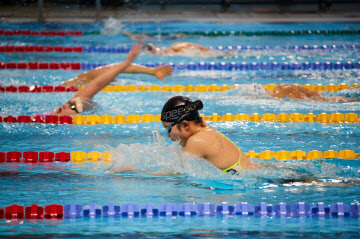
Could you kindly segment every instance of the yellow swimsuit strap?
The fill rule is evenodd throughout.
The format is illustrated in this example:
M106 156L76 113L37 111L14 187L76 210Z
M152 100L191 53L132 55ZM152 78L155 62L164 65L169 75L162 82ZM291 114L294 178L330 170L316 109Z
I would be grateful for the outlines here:
M225 173L226 172L230 171L232 169L237 165L238 165L240 170L241 168L242 170L240 162L241 158L241 151L239 147L237 147L239 150L239 158L237 162L233 165L225 169L220 170Z
M241 149L231 140L226 136L220 132L218 130L218 132L222 135L227 139L238 148L239 152L239 158L237 162L233 165L225 169L220 170L223 172L227 172L233 168L237 165L239 166L239 169L242 169L240 162L241 158ZM207 131L212 129L205 129Z

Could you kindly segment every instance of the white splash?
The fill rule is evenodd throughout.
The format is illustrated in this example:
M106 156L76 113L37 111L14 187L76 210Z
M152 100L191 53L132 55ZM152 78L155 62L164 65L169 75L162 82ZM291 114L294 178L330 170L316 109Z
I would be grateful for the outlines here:
M101 31L102 34L110 36L114 36L118 35L123 31L125 26L121 21L116 19L112 17L109 17L107 21L106 21L102 30Z
M181 148L178 143L167 144L164 137L160 135L159 130L155 129L152 131L153 135L152 141L146 145L137 143L128 145L120 144L116 149L106 145L106 147L113 157L113 162L110 168L104 173L114 173L126 171L134 169L136 172L140 173L160 175L183 174L192 176L198 178L218 178L224 176L222 172L205 160L200 160L197 156L186 153Z

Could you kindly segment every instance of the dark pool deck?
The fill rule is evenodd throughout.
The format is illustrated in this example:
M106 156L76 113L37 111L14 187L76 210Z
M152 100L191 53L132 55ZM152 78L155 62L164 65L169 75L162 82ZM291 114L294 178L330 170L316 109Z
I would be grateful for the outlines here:
M85 22L104 21L110 16L120 20L129 22L150 21L167 21L171 20L188 21L236 22L295 22L340 21L350 21L355 22L360 21L360 3L346 4L336 4L334 3L330 9L319 11L317 4L297 5L292 5L284 6L272 4L273 5L253 5L249 4L237 5L233 4L225 13L221 8L220 4L216 5L211 4L205 5L169 5L164 8L158 5L142 5L135 8L115 7L104 7L99 11L94 7L70 7L63 6L45 5L42 15L44 21L79 22ZM0 6L0 22L26 22L37 21L40 13L37 6L22 7Z

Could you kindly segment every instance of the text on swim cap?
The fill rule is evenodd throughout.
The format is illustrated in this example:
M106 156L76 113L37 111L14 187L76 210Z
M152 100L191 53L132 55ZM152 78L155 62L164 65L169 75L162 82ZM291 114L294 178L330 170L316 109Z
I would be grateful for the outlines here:
M173 109L175 110L168 111L162 114L162 117L161 117L163 121L173 120L179 118L181 115L189 113L191 111L196 109L196 105L191 103L189 106L182 107L178 109Z

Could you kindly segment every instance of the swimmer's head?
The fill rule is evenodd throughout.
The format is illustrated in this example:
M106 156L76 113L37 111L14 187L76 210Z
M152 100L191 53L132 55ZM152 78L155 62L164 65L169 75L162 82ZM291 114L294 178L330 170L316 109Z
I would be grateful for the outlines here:
M161 114L161 121L166 122L171 122L175 124L179 123L184 120L191 121L201 118L198 111L202 109L203 108L203 104L201 100L192 101L192 100L186 97L182 96L175 96L168 100L163 107Z
M166 130L168 136L172 141L176 141L183 147L185 146L187 141L192 134L194 129L192 125L203 127L207 126L202 119L199 114L199 110L203 109L203 103L199 100L193 101L187 97L181 96L175 96L166 102L162 110L161 117L162 124Z
M48 114L59 116L72 115L74 115L83 112L84 110L83 104L80 98L78 97L72 99L66 103L62 105L57 107Z
M160 48L155 45L151 43L149 43L145 45L142 47L142 50L147 52L155 54Z

